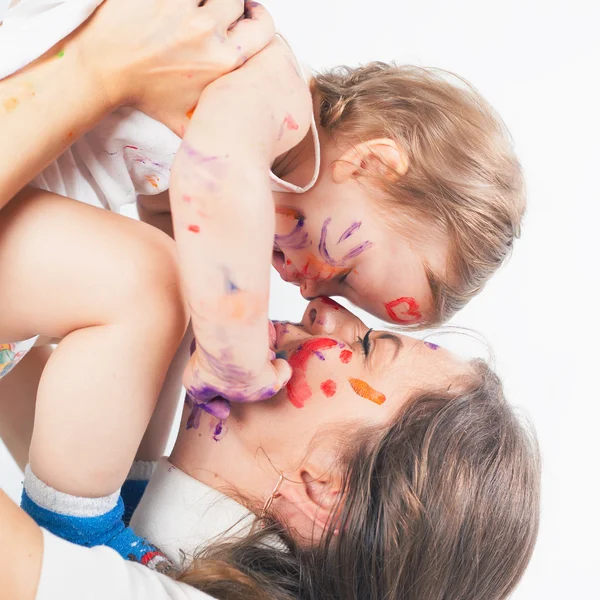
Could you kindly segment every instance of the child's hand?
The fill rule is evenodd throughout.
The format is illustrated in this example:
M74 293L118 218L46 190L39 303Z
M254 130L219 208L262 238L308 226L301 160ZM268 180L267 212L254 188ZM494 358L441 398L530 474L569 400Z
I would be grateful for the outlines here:
M266 48L252 58L239 69L222 77L207 87L200 101L190 127L206 127L208 120L218 123L223 136L230 132L236 143L248 143L254 154L258 151L265 153L270 162L302 141L309 129L312 117L312 96L295 58L287 43L277 35Z
M223 351L218 359L194 341L191 348L192 355L184 374L184 385L187 391L188 401L217 417L223 419L229 417L229 401L246 403L266 400L279 392L287 383L291 376L291 368L285 360L276 358L273 350L269 347L262 369L255 373L247 370L241 365L231 362L228 351ZM274 328L269 320L269 331L270 347L274 342Z
M205 0L200 7L197 0L106 0L71 41L79 49L87 68L95 73L111 105L130 104L180 133L182 124L187 122L186 114L195 107L203 89L215 79L237 67L267 45L274 35L273 21L267 11L256 3L250 3L245 7L249 17L236 22L244 13L245 6L243 0Z

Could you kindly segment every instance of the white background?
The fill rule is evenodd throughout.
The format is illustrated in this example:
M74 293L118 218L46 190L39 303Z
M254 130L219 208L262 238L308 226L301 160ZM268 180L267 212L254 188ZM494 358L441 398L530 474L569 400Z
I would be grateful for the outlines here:
M600 383L598 311L600 284L598 276L600 125L600 44L599 40L600 10L597 0L561 2L550 0L422 0L418 2L391 1L273 0L265 2L302 61L315 69L379 59L442 67L470 79L501 113L513 135L526 172L529 194L529 206L521 239L516 245L513 258L488 286L453 322L472 328L485 336L494 349L496 368L504 380L508 398L533 420L540 438L544 463L542 524L535 556L514 598L531 600L600 599L600 542L599 491ZM273 278L272 317L292 319L300 316L305 306L296 289ZM0 446L0 481L13 497L18 497L20 474Z

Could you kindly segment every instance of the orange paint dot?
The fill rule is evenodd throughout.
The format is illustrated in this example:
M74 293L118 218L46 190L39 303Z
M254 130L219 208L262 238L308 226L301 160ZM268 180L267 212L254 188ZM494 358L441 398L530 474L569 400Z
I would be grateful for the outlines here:
M158 188L158 179L157 177L152 175L148 175L147 177L146 175L146 179L153 187Z
M195 107L191 109L186 113L187 118L191 120L192 117L195 111Z
M18 106L18 102L17 98L13 97L9 98L3 102L3 105L7 112L9 112L13 110Z
M373 388L367 383L359 379L349 378L348 380L352 388L356 394L366 399L379 405L382 405L386 399L385 395L379 392Z
M192 224L188 226L188 231L195 233L199 233L200 232L200 228L198 225Z

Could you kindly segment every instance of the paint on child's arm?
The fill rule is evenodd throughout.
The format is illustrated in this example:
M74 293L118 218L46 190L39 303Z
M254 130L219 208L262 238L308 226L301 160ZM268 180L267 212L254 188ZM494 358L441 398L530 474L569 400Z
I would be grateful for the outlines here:
M403 323L407 323L416 322L420 320L422 316L419 311L419 307L415 299L411 297L401 297L384 305L390 319L396 322Z
M436 350L439 349L439 345L436 344L431 342L425 341L424 344L427 347L432 350Z
M200 227L196 224L189 224L187 228L189 232L195 233L196 234L200 232Z
M191 120L195 111L195 107L192 108L186 112L186 117Z
M363 380L353 378L349 378L348 380L352 388L356 394L376 404L381 405L385 402L386 398L384 394L380 393Z
M300 129L298 124L290 113L286 113L283 121L280 127L279 133L277 139L278 141L282 139L286 130L292 130L294 131Z

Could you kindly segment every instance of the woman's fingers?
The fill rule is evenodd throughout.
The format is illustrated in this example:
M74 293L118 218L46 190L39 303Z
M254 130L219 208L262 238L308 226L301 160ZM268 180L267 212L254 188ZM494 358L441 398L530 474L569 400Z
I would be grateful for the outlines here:
M275 31L275 25L272 17L265 7L255 2L247 3L247 9L249 14L249 18L242 19L228 32L229 43L235 47L246 59L259 52L266 47L273 38Z

